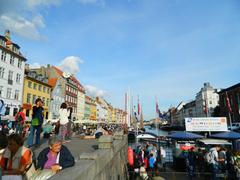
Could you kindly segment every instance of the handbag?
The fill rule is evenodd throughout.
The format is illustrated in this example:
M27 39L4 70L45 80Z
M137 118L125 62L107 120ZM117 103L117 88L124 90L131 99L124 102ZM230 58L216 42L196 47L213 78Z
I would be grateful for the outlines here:
M32 121L32 125L34 126L38 126L39 124L39 119L37 118L33 118Z

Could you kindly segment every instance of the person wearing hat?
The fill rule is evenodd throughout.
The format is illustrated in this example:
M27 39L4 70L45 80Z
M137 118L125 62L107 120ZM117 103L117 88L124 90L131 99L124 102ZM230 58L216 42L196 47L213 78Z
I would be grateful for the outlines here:
M33 145L34 134L36 133L36 139L35 143L37 147L38 146L40 145L40 135L42 126L44 119L43 111L44 111L43 105L43 101L39 98L37 98L35 102L35 104L37 105L33 106L33 111L31 124L30 129L30 133L28 137L28 146L30 147L34 146Z

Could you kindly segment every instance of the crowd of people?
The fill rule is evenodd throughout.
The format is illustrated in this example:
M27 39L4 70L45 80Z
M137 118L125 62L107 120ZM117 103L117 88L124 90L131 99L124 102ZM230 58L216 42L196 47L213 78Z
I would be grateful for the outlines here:
M159 150L156 144L147 143L145 144L137 147L133 149L129 146L128 153L128 167L129 171L130 179L135 179L139 177L143 179L148 179L159 173L160 170L165 170L166 165L165 163L166 153L163 147L159 147Z
M41 151L38 156L36 162L34 162L33 153L31 149L24 146L23 137L19 134L12 134L8 136L4 134L0 134L0 166L1 172L3 179L7 177L14 180L17 179L24 179L43 180L48 178L52 176L63 169L73 166L75 162L74 158L71 153L66 146L62 145L62 140L57 136L53 136L49 138L49 146Z
M211 175L211 179L216 180L220 178L226 178L230 180L238 179L238 172L237 167L239 164L240 160L240 156L237 156L238 152L235 152L229 148L228 148L221 146L217 145L213 147L212 146L209 150L198 148L191 147L188 151L183 151L180 155L181 157L185 159L185 163L186 169L190 178L190 179L194 179L197 173L201 175L206 177L207 180Z
M26 122L26 116L22 107L15 115L15 120L10 122L11 126L7 123L4 125L4 123L9 121L1 121L1 117L5 114L4 103L1 99L0 104L0 125L2 128L0 130L0 173L5 177L11 177L11 179L25 179L44 180L54 175L63 169L74 166L75 160L68 148L64 144L69 142L71 138L73 130L72 128L73 122L71 121L72 117L72 108L67 105L67 103L62 103L59 110L59 120L55 124L50 121L44 121L44 114L43 101L39 98L37 98L32 109L32 116L30 122ZM79 125L78 131L86 136L93 138L98 138L103 135L114 134L112 133L120 127L113 124L111 125L99 125L94 128L87 127L86 125ZM48 147L44 149L39 153L37 159L33 151L41 145L41 133L43 133L43 138L48 138ZM3 128L6 126L6 132Z
M9 125L4 123L5 121L0 120L1 129L0 132L0 167L1 175L3 175L3 179L9 177L14 180L15 179L21 179L25 178L30 179L37 179L41 180L46 179L50 177L63 169L73 166L75 162L74 158L71 153L66 146L62 145L65 141L69 134L69 129L68 125L71 117L71 108L67 108L67 104L63 102L59 111L59 122L55 126L49 121L44 124L44 114L43 101L39 98L35 100L35 104L32 109L32 116L30 124L25 123L26 117L21 107L15 116L15 120L11 124L11 131L4 131L5 125L9 128ZM37 159L33 158L33 147L39 147L41 138L40 136L43 131L43 133L45 138L49 138L49 146L41 151L38 156ZM4 103L1 99L0 118L5 114Z

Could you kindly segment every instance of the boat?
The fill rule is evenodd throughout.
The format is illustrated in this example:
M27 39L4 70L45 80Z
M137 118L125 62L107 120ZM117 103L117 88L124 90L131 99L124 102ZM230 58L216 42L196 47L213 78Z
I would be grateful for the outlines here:
M155 139L158 137L152 133L143 133L136 136L138 137L135 138L140 139Z

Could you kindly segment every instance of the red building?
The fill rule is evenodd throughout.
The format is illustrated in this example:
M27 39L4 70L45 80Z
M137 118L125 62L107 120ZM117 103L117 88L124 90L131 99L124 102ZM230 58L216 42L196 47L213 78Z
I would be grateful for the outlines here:
M232 86L222 90L219 93L219 102L220 112L220 116L227 117L229 123L229 121L231 116L232 123L236 122L240 122L240 83L239 83ZM229 104L228 106L227 97L229 98Z

